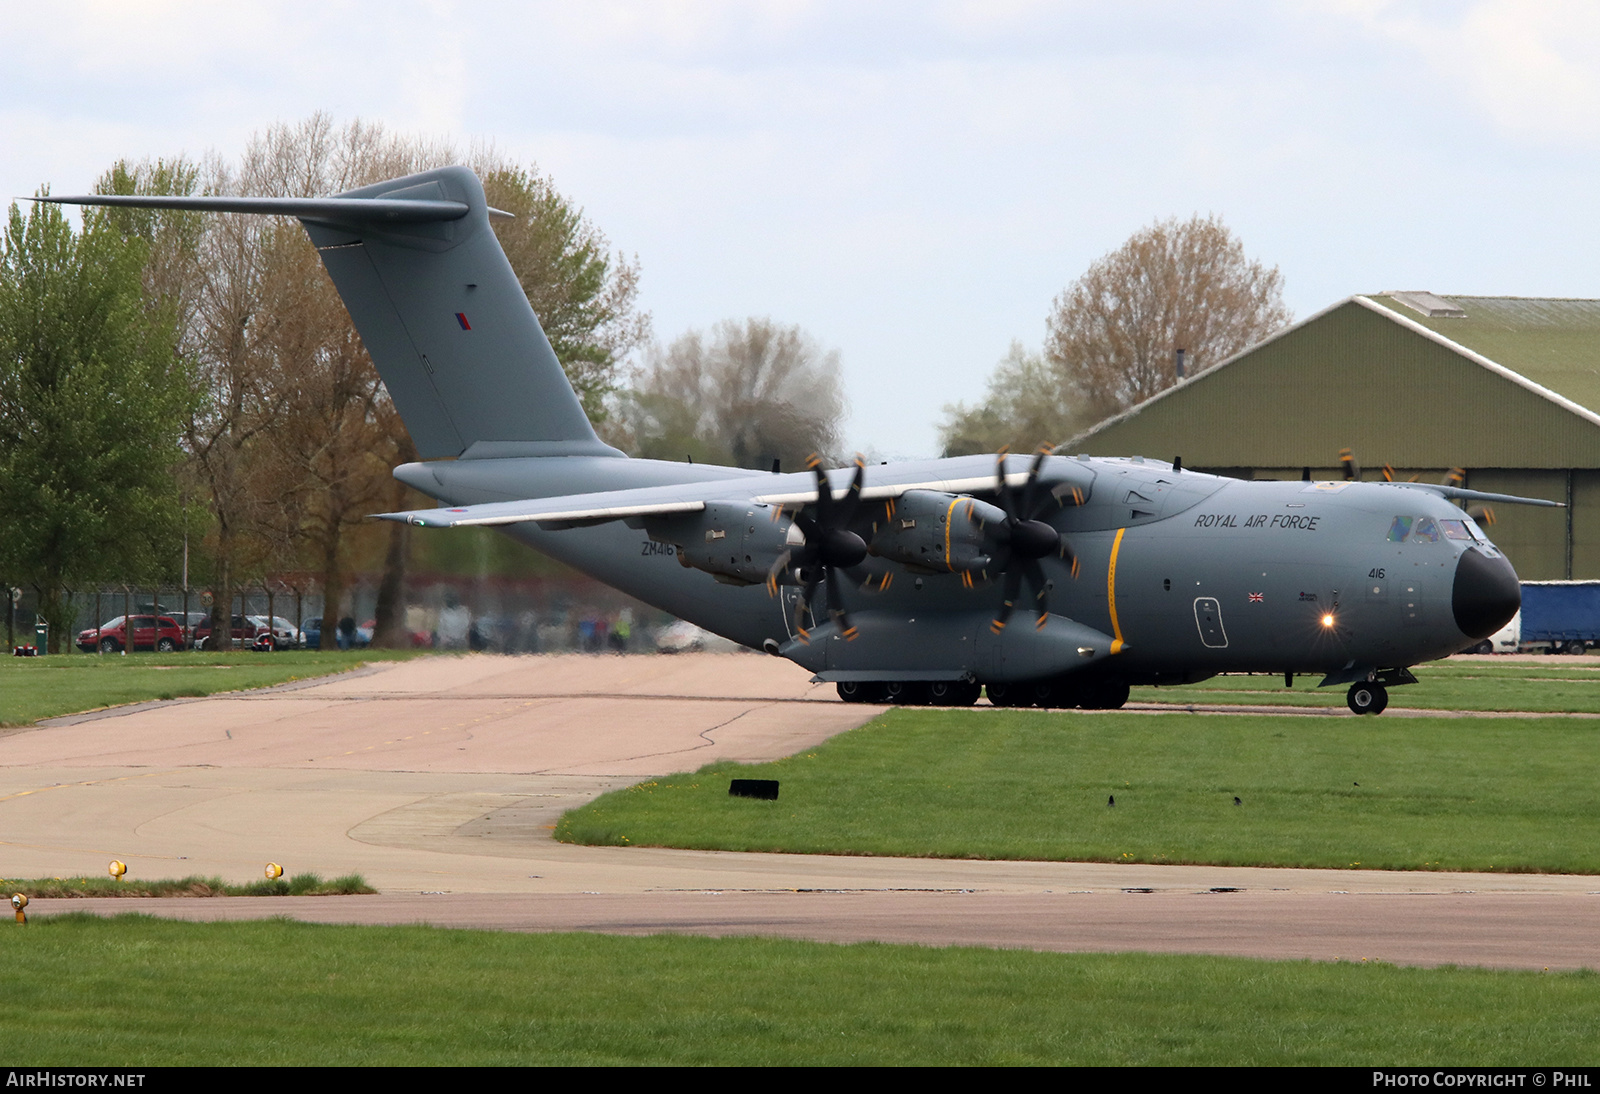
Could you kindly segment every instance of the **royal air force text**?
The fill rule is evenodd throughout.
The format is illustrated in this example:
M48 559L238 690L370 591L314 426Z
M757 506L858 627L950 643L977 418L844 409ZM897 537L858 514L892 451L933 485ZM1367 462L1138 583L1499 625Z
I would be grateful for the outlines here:
M1256 514L1250 515L1205 513L1196 517L1194 528L1239 529L1263 529L1298 530L1310 532L1316 531L1321 517L1299 514Z

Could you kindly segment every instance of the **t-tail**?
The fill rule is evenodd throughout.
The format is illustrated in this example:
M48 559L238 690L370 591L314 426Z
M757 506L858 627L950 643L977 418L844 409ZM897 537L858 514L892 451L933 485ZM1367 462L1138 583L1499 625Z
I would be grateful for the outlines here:
M423 459L515 456L623 456L597 437L489 223L491 215L505 215L488 207L480 180L467 167L451 166L379 183L327 198L249 198L214 196L96 195L39 199L70 204L242 212L298 216L314 243Z

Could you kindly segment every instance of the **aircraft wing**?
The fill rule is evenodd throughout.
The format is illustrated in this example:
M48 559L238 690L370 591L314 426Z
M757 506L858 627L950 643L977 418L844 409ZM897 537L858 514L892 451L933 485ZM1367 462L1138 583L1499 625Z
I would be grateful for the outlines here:
M866 501L881 500L898 497L911 490L924 490L955 494L995 492L997 478L992 474L903 483L866 485L861 492L861 499ZM810 489L771 492L760 494L750 499L755 502L783 507L796 507L815 502L817 498L817 489L812 485ZM1006 480L1008 486L1019 488L1026 484L1029 474L1025 471L1007 473Z
M554 529L593 525L615 520L701 511L710 503L763 504L783 509L797 509L817 501L818 491L814 476L807 472L772 476L758 474L745 478L437 508L374 514L379 519L437 528L508 525L532 522ZM994 474L932 479L916 474L905 476L912 481L873 484L862 489L861 498L868 501L896 498L911 490L926 490L957 494L992 492L997 485ZM1007 485L1022 488L1029 476L1025 470L1006 474ZM830 484L836 493L848 486L847 469L838 470Z
M401 522L423 527L462 527L507 525L531 522L553 527L571 527L636 517L698 511L705 509L706 500L683 500L629 501L614 496L644 493L640 491L617 491L602 493L387 513L374 515L375 519Z

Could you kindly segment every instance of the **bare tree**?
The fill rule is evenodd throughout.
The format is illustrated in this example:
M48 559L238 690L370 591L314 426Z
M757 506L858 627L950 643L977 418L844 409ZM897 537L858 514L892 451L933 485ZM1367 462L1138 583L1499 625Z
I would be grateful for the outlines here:
M827 351L797 326L783 326L764 318L719 323L709 339L696 330L682 335L664 351L655 350L620 403L623 443L642 456L665 459L696 458L754 468L768 468L775 459L796 470L812 452L832 460L840 448L839 425L845 409L837 351Z
M1183 223L1171 218L1138 232L1120 248L1098 260L1056 300L1049 321L1044 357L1079 395L1093 421L1151 397L1175 382L1174 353L1183 348L1189 375L1215 365L1287 324L1293 316L1282 300L1282 278L1276 267L1269 269L1246 258L1242 245L1217 216L1195 216Z

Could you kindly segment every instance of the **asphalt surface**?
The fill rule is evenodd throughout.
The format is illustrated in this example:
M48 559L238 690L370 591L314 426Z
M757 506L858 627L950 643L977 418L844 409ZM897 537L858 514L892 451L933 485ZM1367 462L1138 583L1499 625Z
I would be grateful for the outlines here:
M0 739L0 877L98 875L116 857L141 877L257 877L267 861L329 877L357 871L382 892L369 897L35 900L29 915L134 911L200 920L288 915L317 922L396 923L534 931L681 932L1018 947L1062 951L1140 951L1533 968L1600 967L1600 877L899 859L581 847L554 843L548 834L561 812L608 789L722 759L763 760L785 756L868 720L882 708L843 704L788 662L747 654L432 658L277 689L154 704L56 720Z

